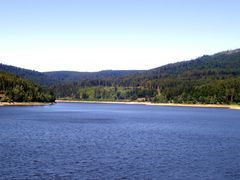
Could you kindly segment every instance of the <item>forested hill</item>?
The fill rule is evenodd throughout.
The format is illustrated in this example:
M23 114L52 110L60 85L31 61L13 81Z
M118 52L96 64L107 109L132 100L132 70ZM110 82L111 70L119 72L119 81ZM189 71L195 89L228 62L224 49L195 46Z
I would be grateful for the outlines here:
M62 82L76 81L85 80L99 79L108 78L114 78L126 76L131 75L135 75L143 72L145 71L139 70L103 70L105 71L93 72L86 72L68 71L60 71L44 72L44 74L52 78Z
M155 79L175 77L180 77L191 78L189 77L196 79L202 78L209 79L207 78L216 79L221 79L231 77L235 77L240 75L240 49L237 49L237 50L221 52L210 56L206 55L190 61L186 61L167 65L150 70L143 73L139 76L135 77L137 78L150 79Z
M86 72L80 72L64 71L40 73L39 72L18 68L12 66L0 65L0 70L13 73L53 90L57 98L88 100L137 101L167 102L178 103L192 103L221 104L240 103L240 49L222 52L212 55L206 55L193 60L170 64L146 71L103 71L90 73Z
M17 67L3 64L0 64L0 71L6 72L20 76L20 77L31 81L43 87L48 88L55 85L59 85L71 82L74 82L82 80L87 80L109 78L114 78L126 76L140 73L145 71L137 70L108 70L96 72L86 72L66 71L60 71L44 72L40 72Z
M204 103L217 104L240 103L240 50L235 50L233 51L227 51L215 54L210 56L208 55L203 56L194 60L181 62L167 65L137 74L121 77L105 78L101 78L89 80L82 80L74 83L70 83L55 87L55 91L58 97L64 97L81 99L86 100L135 100L161 102L188 103Z
M55 101L55 97L52 92L51 94L50 92L45 90L29 81L21 79L20 77L4 72L0 72L0 102L53 102Z
M57 83L58 82L57 80L42 73L37 71L31 70L26 69L13 66L2 64L0 64L0 71L6 72L20 76L21 78L29 80L37 84L42 86L43 87L48 87L52 85Z

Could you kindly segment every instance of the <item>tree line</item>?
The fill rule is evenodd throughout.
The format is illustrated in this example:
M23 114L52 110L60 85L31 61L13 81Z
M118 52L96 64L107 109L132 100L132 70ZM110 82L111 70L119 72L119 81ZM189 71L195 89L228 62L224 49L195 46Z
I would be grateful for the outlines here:
M70 82L54 86L53 89L58 98L63 98L87 100L118 100L129 101L131 100L169 103L193 103L216 104L223 104L240 103L240 52L237 53L221 53L211 56L204 56L194 60L171 64L137 74L133 74L121 77L113 77L90 79L85 79L80 81Z
M0 72L0 101L5 102L53 102L55 101L55 97L53 92L50 92L41 88L40 86L36 85L29 81L25 80L15 75L10 74L5 72Z

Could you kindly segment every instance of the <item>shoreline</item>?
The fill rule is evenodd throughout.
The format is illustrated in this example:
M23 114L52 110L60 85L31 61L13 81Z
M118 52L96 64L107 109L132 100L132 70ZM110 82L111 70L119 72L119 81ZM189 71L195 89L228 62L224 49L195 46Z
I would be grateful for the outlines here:
M161 106L178 107L188 107L205 108L220 108L229 109L240 110L240 105L227 105L209 104L186 104L168 103L160 103L142 102L136 102L132 101L128 102L114 101L89 101L71 100L56 100L56 103L60 102L71 103L89 103L106 104L121 104L138 105L142 105L157 106Z
M5 106L41 106L52 105L56 103L49 103L35 102L14 102L10 103L6 102L0 102L0 107Z
M99 104L119 104L134 105L138 105L157 106L178 107L186 107L205 108L220 108L227 109L240 110L240 105L227 105L209 104L187 104L169 103L160 103L144 102L126 101L90 101L72 100L56 100L55 102L51 103L33 102L15 102L11 103L5 102L0 102L0 107L7 106L41 106L52 105L56 103L80 103Z

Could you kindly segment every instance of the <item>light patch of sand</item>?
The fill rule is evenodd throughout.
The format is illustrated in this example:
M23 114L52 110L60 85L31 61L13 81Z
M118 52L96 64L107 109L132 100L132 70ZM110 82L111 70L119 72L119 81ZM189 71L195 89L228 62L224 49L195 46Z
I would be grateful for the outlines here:
M66 100L56 100L56 102L60 102L83 103L94 103L111 104L129 104L142 105L159 106L164 106L181 107L191 107L214 108L222 108L233 109L240 110L240 106L236 105L227 105L209 104L185 104L167 103L160 103L142 102L127 102L103 101L84 101Z
M11 103L5 102L0 102L0 106L37 106L50 105L55 103L47 103L33 102L15 102Z

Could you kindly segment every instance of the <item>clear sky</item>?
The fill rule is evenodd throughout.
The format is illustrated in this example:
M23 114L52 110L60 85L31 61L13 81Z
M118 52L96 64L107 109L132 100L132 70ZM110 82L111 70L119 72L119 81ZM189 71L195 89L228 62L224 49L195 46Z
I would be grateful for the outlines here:
M206 54L212 54L220 51L240 48L240 0L0 0L0 62L3 63L22 67L41 71L60 70L95 71L109 69L149 69L173 62L191 59Z

